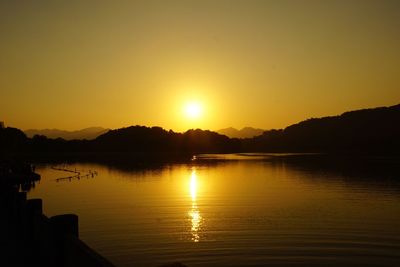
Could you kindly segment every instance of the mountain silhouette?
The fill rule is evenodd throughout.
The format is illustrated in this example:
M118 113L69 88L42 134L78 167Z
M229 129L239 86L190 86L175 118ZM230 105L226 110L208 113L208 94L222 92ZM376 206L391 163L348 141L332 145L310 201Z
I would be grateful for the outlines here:
M106 129L101 127L88 127L90 128L86 128L79 130L74 131L70 131L55 129L44 129L40 130L34 129L29 129L24 131L25 133L28 137L32 137L36 135L41 135L45 136L49 138L62 138L66 140L83 139L91 140L108 131L110 129Z
M27 137L21 130L9 127L0 129L0 154L7 155L36 155L63 156L80 155L84 154L93 157L100 155L118 155L122 157L127 154L144 155L155 155L159 154L172 155L191 155L201 153L265 152L305 152L354 153L400 154L400 105L388 107L383 107L346 112L338 116L309 119L289 126L283 129L265 131L262 135L244 139L232 138L207 130L193 129L183 133L178 133L164 130L160 127L133 126L109 131L92 140L67 140L60 138L54 139L41 135L36 135L31 138Z
M220 134L225 135L231 138L250 138L261 135L265 130L261 129L254 128L250 127L245 127L240 130L237 129L232 127L227 128L221 129L217 131Z

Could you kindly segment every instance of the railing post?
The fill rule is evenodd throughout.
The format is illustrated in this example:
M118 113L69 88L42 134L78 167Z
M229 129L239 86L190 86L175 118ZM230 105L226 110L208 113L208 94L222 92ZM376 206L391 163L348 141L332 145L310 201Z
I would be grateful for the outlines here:
M78 216L74 214L66 214L62 215L59 215L51 217L50 220L53 231L55 244L57 264L59 266L67 266L67 260L68 255L67 251L69 250L68 246L67 241L68 236L72 236L78 238L79 232L78 220Z
M27 196L26 192L17 192L15 196L15 212L13 217L14 217L16 224L21 230L22 228L22 233L27 230L27 224L28 226L27 219L26 208L27 200Z
M39 220L43 213L42 203L43 203L42 199L30 199L26 201L26 220L25 220L27 224L27 235L30 240L35 244L40 240L41 236L40 229Z
M62 235L70 235L74 236L78 238L79 237L79 233L78 216L74 214L65 214L63 215L59 215L51 217L50 220L56 233Z

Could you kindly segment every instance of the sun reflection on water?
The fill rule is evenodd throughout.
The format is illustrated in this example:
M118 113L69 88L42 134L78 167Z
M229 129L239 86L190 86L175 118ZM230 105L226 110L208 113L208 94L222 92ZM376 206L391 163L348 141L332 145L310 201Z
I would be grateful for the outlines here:
M195 242L199 242L200 241L200 237L199 233L202 221L202 218L199 209L197 205L197 188L198 190L197 177L196 170L197 169L193 168L191 173L190 180L190 192L192 203L191 209L189 210L188 214L190 218L191 224L191 240Z

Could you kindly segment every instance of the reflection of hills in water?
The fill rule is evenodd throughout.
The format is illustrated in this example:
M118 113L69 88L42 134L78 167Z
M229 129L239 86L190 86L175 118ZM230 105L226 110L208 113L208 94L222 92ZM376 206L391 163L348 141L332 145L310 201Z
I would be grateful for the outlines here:
M281 157L297 156L308 155L320 155L320 153L237 153L233 154L202 154L194 156L194 159L199 160L213 160L224 161L245 160L268 160Z
M293 171L308 174L301 177L316 181L320 180L327 181L342 180L350 184L356 184L373 187L385 187L393 191L400 191L400 158L392 157L358 157L342 155L343 156L336 156L320 154L302 154L288 153L284 154L274 153L245 153L240 154L204 154L198 155L189 161L185 160L169 162L154 162L139 164L133 160L131 161L127 160L117 161L119 160L106 161L102 160L98 162L92 161L90 162L106 167L112 172L135 173L161 172L170 168L174 165L187 165L198 168L207 167L211 168L226 164L253 164L257 165L261 162L278 169L287 169ZM243 177L243 179L252 179L249 177Z
M381 176L384 172L390 176L390 174L396 174L399 178L400 171L397 167L400 162L400 158L396 157L367 156L347 155L333 155L318 153L239 153L237 154L206 154L196 155L194 162L208 164L218 164L226 162L242 161L244 160L269 162L273 164L282 163L295 168L306 168L310 170L319 170L341 172L348 174L352 173L355 175L361 173L365 176Z
M204 164L208 166L215 164L233 164L244 160L248 161L263 162L266 164L270 164L279 168L284 168L303 173L308 173L307 178L314 180L342 180L348 183L364 184L366 186L371 186L386 187L391 190L400 192L400 158L396 157L375 157L371 156L367 157L346 155L331 155L311 153L287 153L283 154L275 153L241 153L243 154L201 155L195 156L200 164Z

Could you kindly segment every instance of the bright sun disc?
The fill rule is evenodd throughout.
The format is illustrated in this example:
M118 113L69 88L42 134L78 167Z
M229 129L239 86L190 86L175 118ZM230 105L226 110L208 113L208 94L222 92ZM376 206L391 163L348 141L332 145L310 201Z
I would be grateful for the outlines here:
M188 103L185 107L185 113L187 117L192 119L199 118L201 116L202 110L201 105L198 103Z

